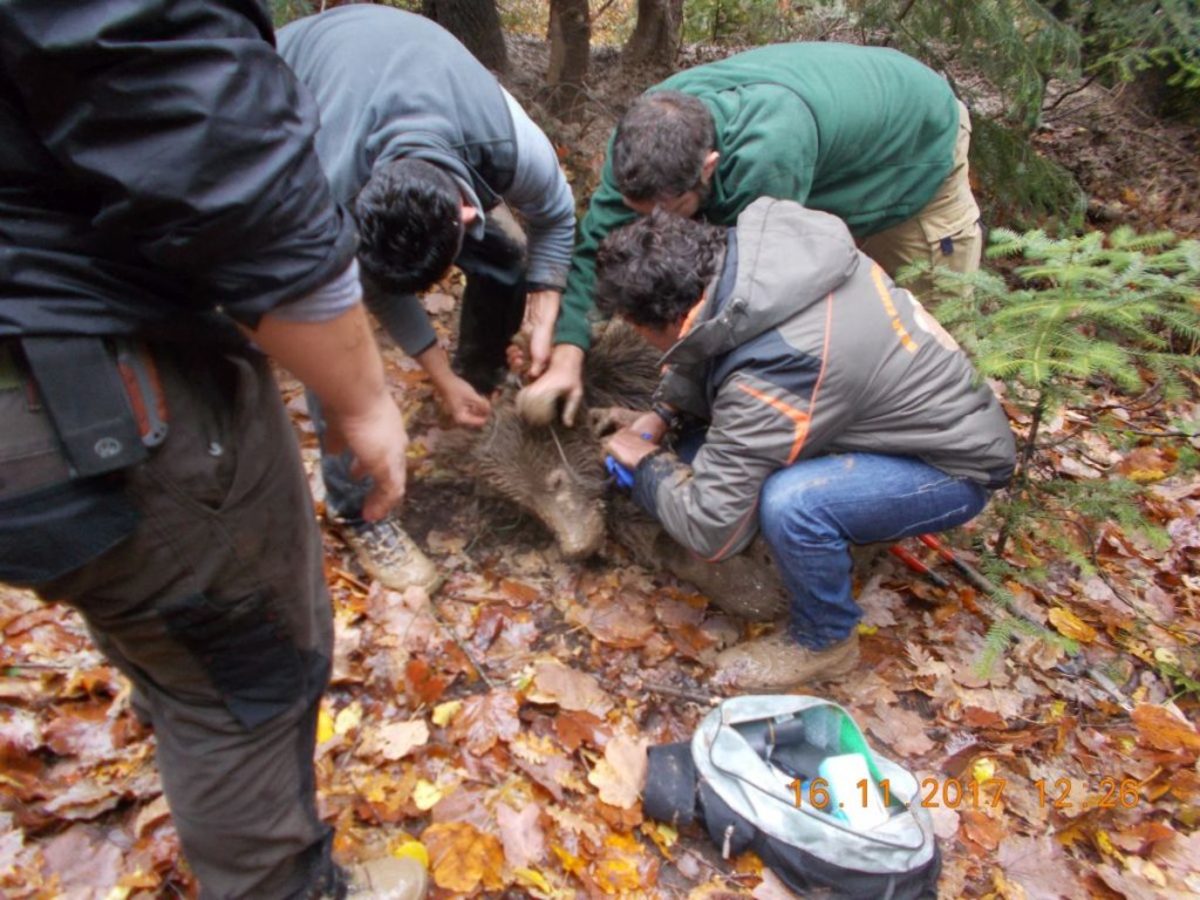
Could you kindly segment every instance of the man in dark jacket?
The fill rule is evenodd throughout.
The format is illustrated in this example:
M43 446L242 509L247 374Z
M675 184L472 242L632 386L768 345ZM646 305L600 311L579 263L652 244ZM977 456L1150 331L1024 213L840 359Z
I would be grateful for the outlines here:
M272 47L271 23L258 3L126 0L12 0L0 6L0 433L0 578L77 608L106 656L134 683L134 707L153 724L164 790L185 852L206 898L342 896L346 888L330 858L331 831L316 814L312 760L318 704L330 671L332 624L312 506L289 422L261 349L292 370L322 399L332 427L375 480L365 515L380 518L403 496L405 436L360 299L352 225L333 202L312 147L316 110ZM422 873L401 872L408 897L422 893Z
M857 665L857 623L861 614L851 595L849 544L880 542L948 528L971 519L985 506L991 490L1007 483L1015 463L1014 443L1004 414L988 386L979 384L966 356L909 292L895 287L877 263L859 251L841 219L787 201L762 198L739 215L736 229L722 229L659 211L606 237L597 257L599 309L625 317L660 350L669 369L659 389L657 409L678 410L708 425L701 444L680 456L659 448L672 412L648 414L610 440L609 451L636 474L632 497L679 542L710 562L740 552L761 527L792 598L786 630L724 651L718 658L717 682L741 690L782 690L814 680L846 675Z
M969 114L941 76L911 57L891 49L823 42L770 45L681 71L634 100L614 131L599 183L582 222L557 327L551 369L522 393L523 408L552 408L554 398L580 391L583 352L588 348L587 312L592 308L595 249L607 233L655 207L729 226L753 200L765 196L791 200L843 217L862 249L892 275L906 262L927 261L966 273L978 267L982 244L978 209L968 181Z
M504 366L508 341L526 316L534 376L545 366L574 239L574 201L550 141L492 75L449 32L424 17L383 6L364 4L341 7L294 22L279 31L280 53L314 95L322 117L316 147L337 199L355 210L361 238L359 260L364 272L368 306L399 345L426 370L447 411L459 425L482 427L491 411L485 395ZM437 571L394 518L372 523L361 518L364 484L351 476L346 458L326 452L321 459L328 512L368 573L394 590L417 584L432 589L439 579ZM455 373L417 296L445 273L452 262L466 273ZM520 215L529 230L528 244L505 205Z

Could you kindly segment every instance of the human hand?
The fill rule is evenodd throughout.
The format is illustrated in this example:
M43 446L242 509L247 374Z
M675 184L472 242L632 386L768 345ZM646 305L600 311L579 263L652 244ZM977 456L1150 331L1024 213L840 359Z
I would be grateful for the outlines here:
M352 414L342 414L327 408L328 432L327 436L329 453L349 449L354 457L351 473L354 478L372 477L374 485L363 506L363 518L372 522L382 519L403 500L406 483L406 457L408 438L402 416L391 395L384 391L366 407Z
M541 377L521 390L517 395L516 402L518 413L529 423L537 425L548 425L553 421L559 399L564 399L562 421L568 427L572 427L583 397L582 371L584 355L583 348L568 344L559 344L553 350L549 367Z
M632 429L621 429L606 441L604 447L606 454L611 456L622 465L631 471L635 470L643 458L659 449L658 445Z
M490 418L491 408L489 400L482 396L466 381L457 375L453 375L443 384L437 386L443 408L456 424L467 427L482 428Z
M524 318L519 333L523 339L510 345L506 353L509 370L524 373L529 379L537 379L544 373L551 358L553 333L561 303L561 291L545 290L529 293L526 298Z

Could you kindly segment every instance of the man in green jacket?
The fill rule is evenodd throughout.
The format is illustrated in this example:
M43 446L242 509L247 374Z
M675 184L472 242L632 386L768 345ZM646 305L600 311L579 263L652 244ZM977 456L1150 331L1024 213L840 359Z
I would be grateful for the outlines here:
M792 200L843 218L861 248L891 275L905 263L924 259L965 273L978 267L982 244L978 209L968 182L969 115L942 77L916 60L894 50L832 43L798 43L766 46L678 73L645 93L626 112L615 131L598 186L581 225L556 332L551 364L546 373L522 392L521 407L533 418L550 418L559 397L565 398L564 420L571 420L581 394L582 361L587 347L597 245L608 233L658 206L680 215L728 226L760 195Z

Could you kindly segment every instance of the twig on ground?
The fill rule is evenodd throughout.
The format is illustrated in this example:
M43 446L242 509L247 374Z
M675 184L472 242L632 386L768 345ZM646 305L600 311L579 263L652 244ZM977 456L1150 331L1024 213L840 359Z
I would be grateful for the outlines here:
M649 692L678 698L706 705L714 705L723 699L717 696L675 687L663 684L648 682L643 682L643 688Z
M468 647L459 637L455 631L443 618L432 596L429 600L430 611L435 619L445 632L454 642L478 673L481 679L491 691L497 686L489 677L482 665Z

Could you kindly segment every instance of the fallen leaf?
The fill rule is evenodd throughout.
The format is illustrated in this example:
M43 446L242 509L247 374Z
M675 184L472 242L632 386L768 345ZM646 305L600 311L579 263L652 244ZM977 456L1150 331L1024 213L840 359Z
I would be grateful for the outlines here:
M436 703L444 693L449 683L447 678L433 670L424 659L412 658L406 664L405 669L404 688L406 693L413 702L419 705L426 705Z
M605 755L588 775L588 781L599 789L599 796L603 802L622 809L630 809L639 801L644 782L647 766L647 741L618 734L609 741L605 749Z
M1135 449L1117 465L1116 471L1130 480L1140 483L1150 483L1163 480L1173 471L1178 454L1172 449L1167 447L1143 446Z
M568 621L581 625L603 644L623 649L640 648L655 631L655 620L646 597L627 592L610 595L600 594L590 598L586 605L572 607L567 616Z
M423 811L431 810L443 798L443 792L439 787L428 780L420 779L416 784L413 791L413 801L417 808Z
M1063 607L1054 607L1049 611L1048 616L1050 623L1065 637L1084 643L1090 643L1096 639L1097 632L1074 613Z
M428 850L432 877L438 887L467 895L481 886L486 890L499 890L505 885L501 874L504 863L504 852L499 840L492 835L481 832L469 824L458 822L443 822L430 825L421 835L421 841Z
M627 896L654 885L657 876L658 860L648 855L634 836L625 834L612 834L605 839L603 849L595 861L593 873L596 882L605 893Z
M425 294L421 297L421 301L426 311L432 315L438 315L452 311L456 307L457 302L454 296L449 294L434 292Z
M526 698L535 703L553 703L564 709L590 712L600 717L604 716L614 703L592 675L575 670L556 661L538 663Z
M596 748L601 748L611 736L610 732L603 719L585 711L561 710L555 718L555 731L561 743L569 752L573 752L585 743Z
M1005 878L1016 883L1023 892L1025 900L1054 900L1087 896L1076 883L1060 845L1051 836L1033 837L1014 835L1001 842L997 856L997 860Z
M751 892L751 896L757 900L799 900L799 896L789 889L783 881L769 869L763 869L762 880L758 886Z
M439 727L444 727L451 722L464 705L461 700L452 700L437 705L433 710L431 716L433 723Z
M368 731L357 751L357 755L363 758L381 757L389 761L396 761L405 757L413 750L427 743L430 735L428 727L422 718L409 721L393 723Z
M877 737L889 745L900 756L918 756L928 752L936 746L925 734L926 723L916 712L894 705L877 702L874 708L874 716L867 717L867 727Z
M1138 730L1141 742L1159 750L1173 751L1186 750L1192 752L1200 752L1200 735L1190 723L1180 720L1163 707L1149 704L1140 704L1131 712L1131 717Z
M546 856L545 834L540 824L541 809L538 804L529 802L519 812L503 802L496 807L496 818L501 837L506 861L514 869L530 868L536 863L540 863Z
M519 733L520 723L517 714L519 705L515 694L510 691L497 689L486 694L472 695L465 700L461 709L455 717L449 729L449 738L455 742L463 742L468 750L475 755L486 753L499 741L509 741Z
M333 722L333 732L337 735L345 735L358 728L361 723L363 715L362 705L356 700L339 711Z

